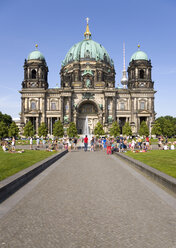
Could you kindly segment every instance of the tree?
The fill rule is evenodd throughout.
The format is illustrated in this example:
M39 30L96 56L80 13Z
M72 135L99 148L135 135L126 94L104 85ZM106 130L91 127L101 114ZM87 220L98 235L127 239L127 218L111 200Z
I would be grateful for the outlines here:
M17 137L19 132L19 129L14 121L13 121L10 126L8 132L9 137Z
M46 137L48 132L48 130L45 123L44 122L42 123L41 124L38 129L38 133L39 137L44 136L42 137Z
M110 130L110 135L114 137L116 137L120 135L120 128L116 121L115 120L112 124L112 126Z
M3 121L6 125L7 126L9 127L11 125L12 121L12 117L11 116L6 114L2 114L2 112L0 112L0 122Z
M173 122L167 119L165 119L164 122L164 124L162 132L164 136L166 136L171 137L175 135L175 126Z
M162 134L162 132L160 124L158 121L155 121L155 122L152 128L151 134L154 135L158 136Z
M69 125L69 126L67 130L67 134L69 137L73 137L77 136L77 130L76 126L74 122L71 122Z
M27 137L33 137L35 132L34 129L33 125L32 125L31 121L28 121L25 126L24 129L24 136Z
M99 122L96 124L94 131L94 134L98 136L103 135L106 133L104 132L102 124Z
M160 124L161 130L162 135L166 136L171 137L175 135L176 135L176 118L175 118L171 116L162 116L156 119L156 121Z
M53 135L57 137L63 137L64 133L63 125L60 120L59 120L55 122L53 128Z
M8 128L5 122L3 121L1 121L0 124L0 139L8 137Z
M122 131L123 135L130 136L132 136L132 132L131 127L129 123L130 122L126 122L124 126L122 127Z
M142 121L141 126L140 124L139 135L142 136L149 136L149 129L145 121Z

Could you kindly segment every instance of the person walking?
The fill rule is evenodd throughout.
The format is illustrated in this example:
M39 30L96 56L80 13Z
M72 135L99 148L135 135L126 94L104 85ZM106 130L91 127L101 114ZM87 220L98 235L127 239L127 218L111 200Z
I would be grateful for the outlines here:
M40 145L40 141L38 137L36 142L37 144L37 149L39 149Z
M15 151L15 137L13 137L12 140L12 151Z
M92 137L91 142L91 151L94 151L94 137Z
M71 141L72 141L70 137L68 140L68 151L71 152L72 145Z
M133 139L131 143L131 151L133 152L135 147L135 143L136 143L134 139Z
M73 142L74 144L74 150L78 149L77 148L77 138L75 137Z
M32 151L33 140L31 136L30 141L30 148Z
M106 141L107 141L105 137L104 138L102 141L104 151L106 148Z
M145 139L146 143L146 146L149 151L150 148L150 144L149 137L147 135Z
M107 139L106 143L107 149L107 153L108 155L111 154L111 145L112 143L110 139Z
M88 139L87 134L84 139L84 150L86 153L88 144Z

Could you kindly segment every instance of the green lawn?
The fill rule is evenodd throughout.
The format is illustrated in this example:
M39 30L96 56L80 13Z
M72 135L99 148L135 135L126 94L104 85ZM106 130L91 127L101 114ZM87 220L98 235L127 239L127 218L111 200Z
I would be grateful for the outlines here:
M165 150L167 151L161 150L152 150L145 153L134 153L129 151L126 153L125 153L126 155L142 162L164 173L176 178L176 150Z
M33 150L25 150L25 152L23 153L17 153L11 154L13 153L3 152L1 149L0 151L0 181L22 170L52 155L56 153L57 152L52 152Z

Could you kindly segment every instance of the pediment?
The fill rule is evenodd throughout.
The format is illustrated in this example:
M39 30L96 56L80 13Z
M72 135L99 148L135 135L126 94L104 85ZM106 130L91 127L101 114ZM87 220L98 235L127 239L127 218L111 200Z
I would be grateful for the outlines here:
M147 110L139 110L139 114L149 114L151 113Z

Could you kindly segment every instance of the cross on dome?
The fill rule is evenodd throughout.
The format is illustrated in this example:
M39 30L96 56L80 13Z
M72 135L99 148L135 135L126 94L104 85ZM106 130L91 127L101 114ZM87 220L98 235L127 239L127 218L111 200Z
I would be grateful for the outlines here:
M90 19L88 17L86 19L87 23L87 25Z
M84 34L86 40L89 40L91 38L91 34L89 28L89 20L90 20L87 16L86 21L87 21L86 32Z

